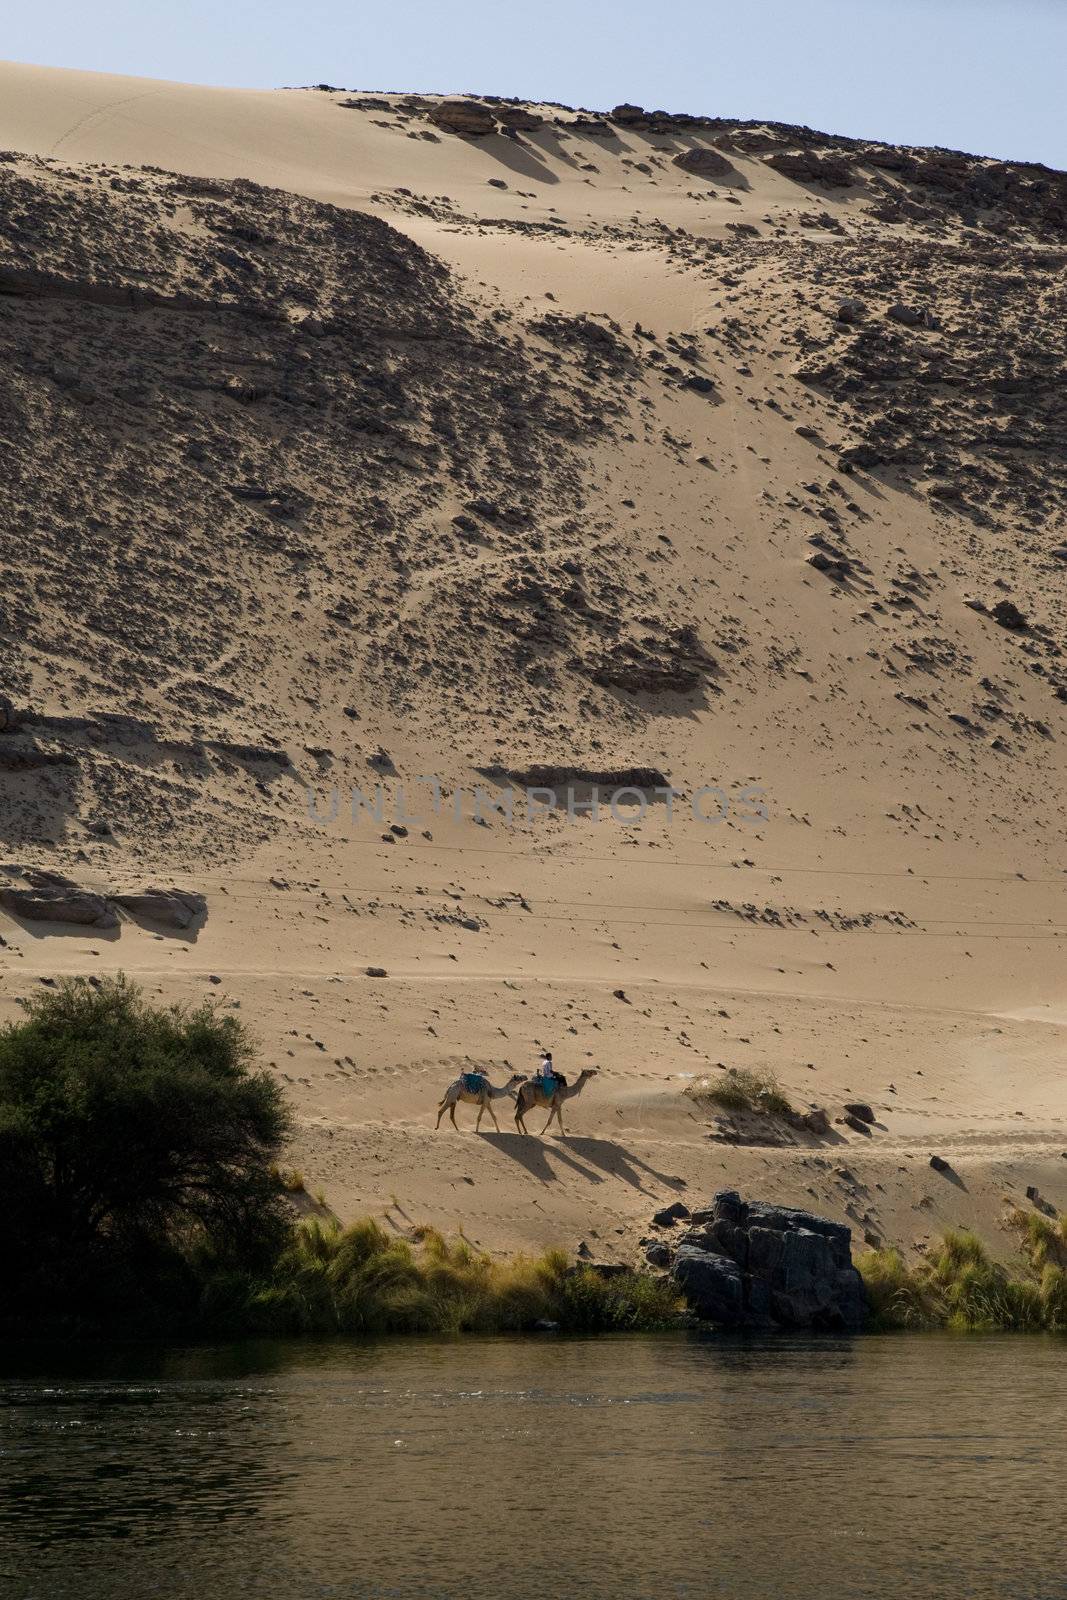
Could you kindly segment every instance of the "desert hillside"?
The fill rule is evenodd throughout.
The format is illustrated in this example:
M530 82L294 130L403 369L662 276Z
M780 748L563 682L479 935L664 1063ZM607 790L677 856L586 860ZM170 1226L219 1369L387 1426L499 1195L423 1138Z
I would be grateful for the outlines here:
M290 1091L300 1122L293 1162L341 1216L383 1211L398 1228L426 1219L494 1248L583 1240L599 1258L637 1259L653 1210L730 1183L848 1219L859 1235L916 1249L948 1222L973 1222L995 1243L1006 1200L1067 1207L1065 405L1067 174L942 150L901 149L769 122L327 88L232 91L0 65L0 553L0 1014L58 974L129 971L155 995L238 1007ZM530 1071L545 1046L569 1075L598 1070L566 1110L567 1140L515 1136L510 1101L496 1101L502 1134L433 1129L439 1095L460 1068ZM706 1096L740 1069L776 1078L797 1116L724 1116Z

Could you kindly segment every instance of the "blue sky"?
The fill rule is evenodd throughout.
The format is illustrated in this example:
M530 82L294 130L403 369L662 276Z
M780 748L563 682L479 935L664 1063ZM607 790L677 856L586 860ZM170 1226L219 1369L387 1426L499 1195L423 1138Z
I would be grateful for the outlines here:
M510 94L603 108L623 99L666 109L797 122L836 132L911 143L935 144L1066 167L1067 0L699 0L536 0L305 0L300 6L253 0L49 0L48 5L10 7L0 47L9 60L244 87L271 87L325 81L347 87Z

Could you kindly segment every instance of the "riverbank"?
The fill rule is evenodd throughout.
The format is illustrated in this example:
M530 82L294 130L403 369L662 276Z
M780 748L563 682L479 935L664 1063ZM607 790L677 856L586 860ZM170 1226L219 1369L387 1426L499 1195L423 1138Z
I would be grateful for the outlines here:
M269 1272L223 1270L203 1257L193 1257L146 1282L101 1282L91 1301L25 1321L10 1306L0 1326L0 1342L16 1343L32 1334L65 1342L176 1338L205 1343L216 1339L516 1335L534 1333L577 1335L656 1332L696 1327L724 1331L694 1315L681 1286L667 1273L575 1261L560 1249L496 1261L461 1238L447 1240L433 1228L413 1229L408 1239L389 1234L370 1217L343 1229L335 1220L311 1217L298 1222ZM994 1261L975 1234L950 1229L920 1264L908 1264L896 1248L863 1251L855 1258L868 1306L864 1334L892 1332L1067 1332L1067 1217L1052 1220L1018 1215L1022 1252L1012 1268Z

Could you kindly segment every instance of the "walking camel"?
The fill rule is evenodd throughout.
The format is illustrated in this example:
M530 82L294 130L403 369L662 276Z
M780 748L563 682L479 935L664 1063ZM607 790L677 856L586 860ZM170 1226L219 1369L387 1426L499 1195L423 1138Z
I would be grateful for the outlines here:
M588 1079L597 1074L598 1069L585 1068L572 1086L562 1083L557 1075L555 1087L551 1095L547 1095L539 1078L524 1081L518 1091L516 1098L515 1121L522 1134L528 1133L524 1120L525 1114L536 1107L550 1107L550 1114L541 1134L546 1134L554 1118L558 1123L561 1136L566 1136L561 1113L563 1101L579 1094Z
M514 1092L517 1085L523 1082L523 1074L513 1074L506 1084L500 1087L493 1086L483 1074L462 1074L449 1085L439 1106L435 1130L439 1127L442 1116L447 1108L453 1126L458 1128L455 1116L455 1107L460 1102L478 1105L479 1109L474 1131L479 1132L482 1115L488 1110L496 1131L500 1130L491 1102ZM466 1080L475 1076L479 1078L480 1088L475 1090L468 1088Z

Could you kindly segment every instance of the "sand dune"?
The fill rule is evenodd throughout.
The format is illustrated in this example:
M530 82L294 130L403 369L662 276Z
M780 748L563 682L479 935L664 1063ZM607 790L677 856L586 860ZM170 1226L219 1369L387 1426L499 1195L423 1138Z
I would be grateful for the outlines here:
M175 882L207 895L204 925L168 930L143 917L96 929L0 911L2 1010L56 975L128 970L165 998L216 997L248 1018L299 1110L295 1162L335 1210L458 1226L493 1250L556 1241L631 1260L658 1204L722 1186L814 1204L868 1236L916 1248L947 1222L972 1222L997 1242L1005 1198L1067 1204L1064 808L1064 275L1067 179L1041 169L879 146L779 127L492 103L486 134L452 132L436 98L321 90L229 91L9 65L0 68L0 411L8 457L1 516L0 819L9 889L45 869L102 894ZM499 1081L549 1045L564 1070L600 1069L567 1113L567 1141L497 1137L432 1131L438 1095L456 1071L478 1064ZM829 1136L729 1127L686 1088L737 1068L774 1072L795 1107L829 1110ZM645 798L596 820L565 808L630 776ZM528 819L523 792L548 769L563 803ZM349 793L381 785L380 816L352 815ZM833 1120L860 1099L877 1114L869 1133Z

